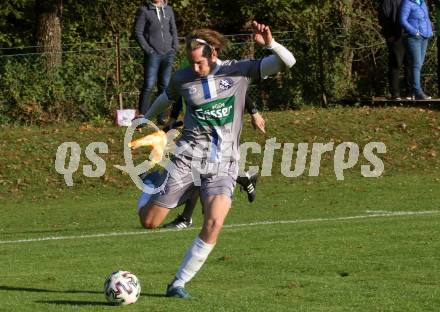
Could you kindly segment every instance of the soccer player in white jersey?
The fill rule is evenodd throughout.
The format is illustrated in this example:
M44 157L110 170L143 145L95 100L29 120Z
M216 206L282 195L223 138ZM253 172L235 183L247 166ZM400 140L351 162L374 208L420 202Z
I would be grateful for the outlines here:
M239 143L246 92L251 79L261 79L293 66L296 61L292 53L273 39L269 26L255 22L252 23L255 42L271 51L272 55L257 60L225 61L219 62L217 55L226 42L222 35L212 30L204 29L192 31L186 38L186 48L190 67L177 71L172 78L167 90L157 98L144 117L150 120L162 111L172 102L182 96L187 103L182 134L176 143L177 148L165 173L166 178L161 192L153 195L149 203L138 211L146 228L154 228L160 225L170 210L190 196L198 187L204 211L204 221L201 231L189 247L175 276L167 288L166 296L186 299L191 298L184 285L191 280L203 265L215 244L231 205L231 197L235 186L238 173Z

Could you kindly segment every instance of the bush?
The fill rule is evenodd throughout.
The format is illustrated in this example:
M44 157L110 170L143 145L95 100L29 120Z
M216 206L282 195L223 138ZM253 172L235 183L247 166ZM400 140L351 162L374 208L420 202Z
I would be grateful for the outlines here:
M18 57L1 57L0 69L2 76L0 83L0 95L3 100L0 105L1 121L6 122L17 121L27 123L70 120L88 120L97 115L109 115L112 108L111 102L113 97L114 87L112 54L112 50L104 50L104 57L101 53L97 54L96 50L91 53L63 53L63 65L51 72L47 72L42 62L44 55L40 54L30 54Z

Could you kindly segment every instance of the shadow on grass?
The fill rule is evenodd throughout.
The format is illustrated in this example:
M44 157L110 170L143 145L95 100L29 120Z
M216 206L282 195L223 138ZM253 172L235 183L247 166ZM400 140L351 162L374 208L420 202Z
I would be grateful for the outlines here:
M0 291L17 291L26 292L49 293L57 293L76 294L74 293L83 294L103 294L103 291L75 290L59 290L47 289L27 287L16 287L10 286L0 285ZM63 304L69 304L69 302L73 305L86 305L87 301L68 301L59 300L55 301L39 301L39 303ZM159 298L161 297L165 297L165 294L149 293L141 293L141 296L148 297L155 297ZM94 305L98 305L98 302L88 302L89 304ZM100 301L99 304L103 304Z
M37 303L46 304L61 305L80 306L110 306L112 305L103 301L85 301L65 300L48 300L46 301L34 301Z
M43 289L39 288L23 287L16 287L10 286L0 285L0 291L4 290L5 291L14 291L33 292L37 292L58 293L77 293L100 294L103 292L101 291L97 291L77 290L59 290Z
M41 301L43 300L39 301L35 301L36 303L47 304L59 305L80 306L114 306L114 305L104 301L91 301L77 300L79 301L71 300L49 300ZM157 297L165 297L165 295L159 294L143 294L140 296Z

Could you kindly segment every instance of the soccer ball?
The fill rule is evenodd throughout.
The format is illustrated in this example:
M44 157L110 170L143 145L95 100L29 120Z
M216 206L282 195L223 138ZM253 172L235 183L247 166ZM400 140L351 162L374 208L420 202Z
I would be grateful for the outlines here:
M126 271L121 270L111 273L106 279L104 285L104 294L108 302L115 305L126 305L135 303L138 299L141 291L141 287L138 279L133 273Z

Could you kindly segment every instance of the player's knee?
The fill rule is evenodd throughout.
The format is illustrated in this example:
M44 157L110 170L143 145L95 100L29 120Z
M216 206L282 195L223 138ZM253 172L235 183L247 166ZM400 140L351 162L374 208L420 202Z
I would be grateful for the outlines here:
M210 219L206 220L203 226L202 230L200 234L200 238L206 243L210 244L214 244L217 240L219 234L221 230L223 224L223 220Z
M141 223L143 227L143 228L148 229L154 229L159 227L159 225L151 222L143 222Z
M140 218L140 222L142 227L146 229L153 229L158 228L160 224L159 224L156 222L154 222L151 220Z
M223 225L223 220L215 219L208 219L205 225L206 228L208 232L213 233L218 233L221 229Z

